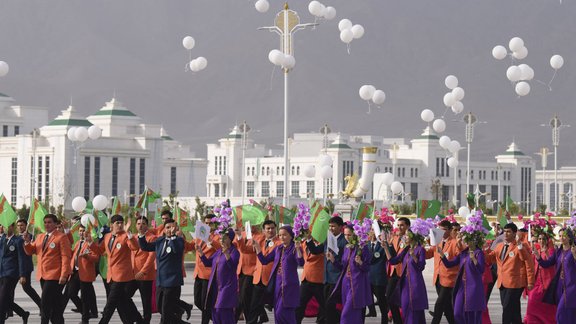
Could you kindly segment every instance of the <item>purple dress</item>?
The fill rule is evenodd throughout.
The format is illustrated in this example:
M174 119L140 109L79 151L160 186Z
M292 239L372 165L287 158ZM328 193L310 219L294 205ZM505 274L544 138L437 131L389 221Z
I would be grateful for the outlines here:
M474 253L477 260L476 266L469 257L469 249L465 249L452 260L449 260L444 257L441 259L446 267L452 267L460 265L460 269L458 274L453 292L453 302L455 322L465 324L482 324L482 313L486 307L484 288L482 278L485 267L485 261L484 254L481 249L476 249Z
M537 261L541 266L546 268L556 264L556 276L557 284L553 301L557 303L556 321L560 324L563 323L576 323L576 293L576 262L570 250L565 250L561 247L547 260L541 259ZM550 288L553 288L551 284Z
M222 249L217 250L209 259L204 255L200 258L206 267L211 267L211 272L208 285L208 291L207 298L205 302L213 305L212 310L212 319L214 324L231 324L236 323L234 309L238 303L238 281L236 272L238 265L240 256L239 252L233 244L229 249L230 258L227 261Z
M416 257L416 262L408 252L410 248L406 248L398 255L389 260L390 264L394 265L402 262L403 270L402 275L397 286L394 295L396 299L400 298L400 304L403 312L405 324L426 324L426 320L424 310L428 308L428 301L426 288L422 272L424 271L426 263L425 258L425 249L419 245L414 248L414 254Z
M299 286L300 284L297 270L299 266L303 266L304 262L303 258L298 258L293 241L289 246L280 245L275 248L272 252L265 256L261 252L257 255L260 262L264 265L274 261L269 283L269 290L273 284L274 307L275 323L280 324L292 324L296 323L296 308L299 307Z
M357 251L356 247L352 249L346 246L341 262L334 266L342 271L332 294L341 288L342 303L343 307L342 310L340 323L345 324L354 324L363 322L363 316L364 308L374 303L372 295L369 275L370 271L370 264L372 256L367 245L363 247L361 257L363 265L359 265L354 261Z

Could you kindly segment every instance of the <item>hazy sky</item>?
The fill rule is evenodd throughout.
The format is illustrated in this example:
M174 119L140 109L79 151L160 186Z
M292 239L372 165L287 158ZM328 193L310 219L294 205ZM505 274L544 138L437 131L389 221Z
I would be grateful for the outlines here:
M532 154L542 146L551 146L551 128L539 127L557 113L563 122L574 126L562 130L559 157L564 165L576 165L576 73L576 0L540 0L323 0L324 4L336 7L337 17L311 30L299 31L295 36L296 67L290 74L290 132L316 131L327 122L335 132L415 138L426 125L419 117L421 109L430 108L439 116L444 112L445 76L456 75L465 91L464 112L473 111L485 124L477 125L472 153L475 159L492 160L494 155L504 151L514 138L525 154ZM10 63L10 73L0 80L0 92L13 96L19 104L50 107L51 119L68 106L71 96L75 107L86 116L98 110L114 94L129 109L148 122L162 124L174 138L192 145L199 156L204 156L205 144L224 136L235 123L245 120L258 132L253 135L258 143L277 144L282 142L283 104L283 74L268 61L268 52L280 45L277 34L256 30L261 26L270 26L285 1L270 0L270 12L261 15L254 8L254 0L108 0L102 1L26 0L0 0L0 59ZM519 98L505 75L511 60L496 61L491 54L492 47L506 44L514 36L522 37L529 51L528 57L520 62L532 65L537 80L548 82L554 73L548 62L553 53L563 55L565 63L552 84L553 91L535 81L531 81L532 91L528 96ZM365 37L352 41L350 55L339 38L338 21L345 17L365 27ZM359 98L358 90L365 83L386 91L387 98L382 108L367 114L367 104ZM195 74L183 70L190 57L180 42L187 34L197 39L191 57L205 56L209 67ZM451 121L461 117L446 113L448 124L446 134L464 143L464 124ZM314 18L307 10L309 1L289 1L290 7L298 12L302 22L313 22Z

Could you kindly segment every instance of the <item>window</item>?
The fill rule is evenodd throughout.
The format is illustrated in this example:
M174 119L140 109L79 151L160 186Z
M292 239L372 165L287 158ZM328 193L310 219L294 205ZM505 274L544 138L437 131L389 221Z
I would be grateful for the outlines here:
M270 195L270 183L267 181L263 181L261 184L261 196L264 197L269 197Z
M226 175L227 173L227 157L225 156L221 157L223 158L223 171L222 175Z
M472 179L473 181L474 177L474 170L471 170L470 173L470 179Z
M117 157L113 157L112 160L112 189L111 191L113 196L117 197L118 193L118 159Z
M139 163L139 192L144 192L146 180L145 179L145 160L144 158L140 158Z
M176 192L176 187L177 171L176 167L171 167L170 170L170 192L173 194L177 193Z
M411 200L413 201L417 201L418 199L418 183L411 183L410 186Z
M536 194L537 200L537 205L542 205L544 202L544 196L543 198L544 192L544 188L543 183L537 183L536 188L537 196Z
M84 197L87 201L88 200L90 199L90 156L85 156L84 161Z
M308 197L314 197L315 195L315 181L307 181L306 184L306 192Z
M94 157L94 194L96 195L100 194L100 164L101 160L100 157Z
M292 181L291 184L291 196L295 197L299 197L300 196L299 187L299 181Z
M18 185L18 176L17 178L18 170L18 159L13 157L11 161L11 204L14 205L16 204L17 191Z
M410 168L410 177L413 178L414 176L414 169L412 168Z
M14 126L14 136L19 135L20 133L20 127L18 126Z
M214 195L215 197L219 197L220 195L220 184L214 184Z
M136 189L136 185L135 181L136 173L135 169L136 167L136 159L134 158L130 158L129 183L130 198L129 200L130 206L134 206L135 201Z
M296 175L300 175L300 166L297 166L296 171Z
M250 176L250 172L251 168L249 167L247 167L246 170L246 176Z
M49 156L45 156L44 175L44 180L45 178L44 185L44 193L46 197L49 197L50 193L51 195L50 186L50 158Z
M261 176L264 176L265 174L265 167L262 167L261 170Z
M43 196L42 191L42 184L43 180L42 175L42 165L43 159L41 155L39 158L38 156L37 175L38 182L37 185L37 194L40 200L41 200Z
M295 166L291 166L291 175L295 175Z
M461 178L462 176L462 170L459 169L458 172L458 178Z
M418 168L415 168L415 177L418 178Z
M284 181L277 181L276 184L276 197L283 197L284 195Z
M255 187L254 181L248 181L247 183L246 181L247 191L247 197L254 197L254 185Z
M280 175L280 167L278 167L280 166L276 167L276 175Z
M269 177L270 173L270 167L267 167L266 170L266 175L268 175Z
M3 125L3 137L7 137L8 135L8 125Z
M214 174L217 175L218 175L218 162L219 158L220 157L216 156L213 158L215 159L214 164Z
M255 167L252 167L252 176L255 176L256 174Z

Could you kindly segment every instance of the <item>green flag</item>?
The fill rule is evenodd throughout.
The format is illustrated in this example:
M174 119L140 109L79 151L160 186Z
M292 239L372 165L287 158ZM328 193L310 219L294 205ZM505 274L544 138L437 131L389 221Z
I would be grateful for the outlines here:
M417 213L418 218L425 218L423 219L434 218L440 212L441 206L441 202L437 200L417 200L417 210L416 215Z
M274 221L278 224L293 224L296 213L294 210L287 208L283 206L275 205L273 210L274 216Z
M111 214L113 215L117 215L121 214L121 210L122 206L121 205L120 200L118 197L114 197L113 200L113 205L111 210Z
M237 226L239 227L243 226L246 221L250 221L250 225L258 225L262 224L265 220L267 215L267 211L262 208L263 207L252 205L240 205L242 206L237 206L233 208L233 216Z
M44 222L44 218L47 212L37 199L33 197L31 202L28 220L28 224L33 226L33 231L36 231L40 233L45 233Z
M14 211L12 207L3 194L1 194L0 197L0 224L5 227L7 227L13 224L18 218L17 214Z
M188 232L192 231L192 223L189 217L189 213L177 206L174 211L174 217L180 228L182 232Z
M144 191L145 192L141 194L139 199L134 208L135 209L147 209L150 203L154 203L157 199L161 199L162 198L160 194L156 192L155 192L146 186Z
M329 224L330 216L328 212L324 208L317 200L311 207L310 210L311 218L310 223L311 235L317 242L322 243L326 241Z
M365 218L373 218L374 212L374 201L367 203L363 201L361 201L358 206L354 211L352 215L352 219L357 219L361 221Z
M490 233L486 234L486 239L491 240L495 238L495 236L492 227L491 227L487 218L485 214L483 213L482 215L483 227Z
M512 206L514 205L514 202L509 195L506 198L506 211L510 211Z

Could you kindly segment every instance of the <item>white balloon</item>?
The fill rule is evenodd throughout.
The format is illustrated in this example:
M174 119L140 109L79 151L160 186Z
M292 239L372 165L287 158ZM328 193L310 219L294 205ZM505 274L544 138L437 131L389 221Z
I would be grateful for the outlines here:
M195 40L193 37L189 36L185 36L183 39L182 43L185 49L190 50L195 47Z
M521 71L521 76L520 80L528 81L533 79L534 75L534 71L529 65L525 64L521 64L517 67L519 67Z
M333 174L333 169L331 166L327 165L324 166L323 165L320 171L321 178L324 179L332 178Z
M279 50L275 49L270 51L268 57L271 63L272 63L279 66L281 65L284 58L284 53Z
M392 173L388 172L387 172L383 174L383 182L386 186L390 186L394 181L394 175Z
M460 101L464 98L465 94L465 91L460 87L456 87L452 90L452 94L453 96L455 101Z
M391 190L394 194L398 194L402 192L403 190L403 186L401 182L395 181L391 183Z
M507 55L508 52L507 51L505 47L501 45L498 45L494 47L492 51L492 54L495 59L500 60L504 59Z
M344 30L352 28L352 22L348 19L341 19L338 25L339 30L342 32Z
M439 142L440 146L445 149L449 149L448 148L451 142L451 140L449 136L448 136L445 135L440 137Z
M319 161L320 166L331 166L333 161L331 156L326 154L324 154L320 156Z
M303 171L305 176L309 178L313 178L315 175L315 167L313 165L309 165L305 167Z
M457 167L459 163L457 159L455 157L451 157L447 159L447 165L451 168L455 168Z
M320 17L322 14L323 9L323 5L318 1L314 0L309 3L308 8L309 12L313 15L317 17Z
M86 200L83 198L85 197L77 196L79 197L75 197L72 201L72 207L74 211L78 212L82 212L86 207Z
M341 41L347 44L349 44L354 38L353 31L352 33L351 29L346 29L342 31L341 30L340 37Z
M360 87L359 92L360 97L364 100L371 100L376 90L374 86L370 85L364 85Z
M352 26L351 30L353 34L354 39L359 39L364 35L365 31L363 26L358 24Z
M524 48L524 41L519 37L513 37L509 42L509 48L512 52L516 52L520 50L523 46Z
M282 63L282 67L287 69L291 69L294 68L295 64L296 64L295 59L292 55L287 54L287 55L284 56Z
M445 131L446 127L446 124L444 120L442 119L435 119L433 123L433 128L437 133L441 133Z
M429 109L423 109L421 113L421 119L425 122L432 122L434 119L434 112Z
M102 131L98 126L94 125L93 125L88 128L88 135L90 139L95 140L101 137Z
M560 69L563 65L564 64L564 60L562 56L560 55L553 55L550 60L550 64L552 68L556 70Z
M461 147L460 143L458 141L454 140L452 140L449 145L448 149L451 153L455 153L459 151Z
M92 201L94 209L98 210L99 211L105 210L108 204L108 200L106 196L102 195L98 195L94 197Z
M462 112L464 108L463 102L457 101L451 106L451 110L452 110L454 114L458 114Z
M513 57L519 60L526 58L528 54L528 51L526 47L522 47L521 49L512 53Z
M376 90L373 95L371 99L376 105L380 105L384 103L386 98L385 92L381 90Z
M0 61L0 77L6 76L9 71L9 66L6 62L2 61Z
M521 71L519 67L513 65L508 68L506 72L506 75L509 80L513 82L519 81L521 77Z
M468 207L464 206L462 206L458 209L458 213L462 218L466 218L469 214L470 216L470 211Z
M335 8L330 6L329 6L325 9L323 17L327 20L331 20L335 18L337 13Z
M458 80L456 76L452 75L448 75L445 79L445 83L446 87L452 90L453 89L458 86Z
M204 57L198 57L197 59L196 57L198 71L200 71L206 68L208 63L206 58Z
M443 103L444 101L445 106L449 107L453 105L456 101L452 92L449 92L445 94L443 98Z
M525 96L528 94L529 94L531 88L530 87L529 83L524 81L523 81L516 83L515 89L516 93L520 96Z
M189 67L192 72L197 72L199 71L197 61L196 59L192 59L194 60L190 61L189 66Z
M95 223L95 219L93 215L91 214L85 214L81 216L80 223L86 228L90 226L88 225L92 225Z
M266 13L269 9L269 2L266 0L259 0L255 3L255 7L258 12L262 13Z
M76 141L76 137L75 132L77 128L78 127L70 127L67 132L67 136L70 141Z
M75 131L75 137L77 141L84 142L88 137L88 132L87 128L83 127L78 127Z

